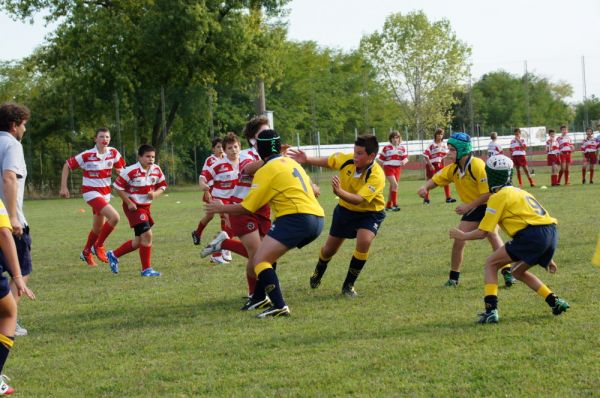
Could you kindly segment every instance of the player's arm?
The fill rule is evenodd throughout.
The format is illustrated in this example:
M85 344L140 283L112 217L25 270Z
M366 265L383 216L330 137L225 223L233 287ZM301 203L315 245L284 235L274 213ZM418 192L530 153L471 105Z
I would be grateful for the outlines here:
M148 198L151 200L157 199L160 196L165 192L166 188L166 186L162 186L155 189L152 191L148 192Z
M450 238L463 241L470 240L477 240L482 239L487 237L488 232L480 229L477 229L467 232L462 231L457 228L453 228L449 230L449 234Z
M121 188L114 185L114 187L118 195L126 206L127 206L129 210L133 210L132 211L137 209L137 205L131 200L127 194L124 189Z
M307 164L315 166L327 168L331 168L328 163L328 157L310 157L303 151L299 149L290 149L288 152L288 156L297 162L301 164Z
M6 260L5 263L9 271L12 276L12 280L16 287L18 296L24 294L31 299L35 299L35 295L27 286L21 274L15 243L9 228L2 227L0 230L0 248Z
M364 201L365 199L361 196L357 194L351 193L341 188L341 183L338 175L335 175L332 179L332 187L333 191L337 196L345 201L354 205L358 205Z
M23 227L18 219L17 210L17 205L18 185L16 172L9 170L4 170L2 174L5 204L13 231L13 235L20 236L23 234Z
M199 181L198 181L201 191L208 192L210 191L210 187L206 179L203 175L200 175L199 177Z
M61 181L60 196L65 198L69 198L70 194L67 183L70 170L70 168L67 162L64 163L62 170L61 177Z
M241 173L243 169L244 174L253 175L264 165L264 161L262 160L257 160L259 161L254 161L245 165L242 170L240 170Z
M213 214L217 213L237 215L252 214L251 212L238 203L234 204L224 204L218 200L214 200L204 205L206 214Z
M420 187L417 193L421 198L425 198L426 194L431 190L437 187L438 186L432 179L428 179L424 185Z
M481 195L473 201L469 203L462 203L457 206L455 212L460 215L466 214L478 207L482 205L487 203L488 200L491 195L492 194L488 192Z

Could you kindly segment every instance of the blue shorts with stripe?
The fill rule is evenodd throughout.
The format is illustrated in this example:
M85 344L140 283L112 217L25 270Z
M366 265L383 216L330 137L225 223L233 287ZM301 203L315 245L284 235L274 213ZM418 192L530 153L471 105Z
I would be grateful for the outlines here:
M349 210L339 205L337 205L333 212L332 222L329 233L331 236L348 239L355 239L359 229L366 229L371 231L376 235L386 215L384 211L374 212L360 212Z
M271 237L289 248L297 247L301 248L315 240L322 233L325 218L310 214L290 214L276 218L271 227L267 235Z
M555 224L548 225L529 226L516 233L511 241L507 242L505 246L506 251L513 261L522 261L529 265L534 265L538 264L545 268L550 264L557 246L559 233Z

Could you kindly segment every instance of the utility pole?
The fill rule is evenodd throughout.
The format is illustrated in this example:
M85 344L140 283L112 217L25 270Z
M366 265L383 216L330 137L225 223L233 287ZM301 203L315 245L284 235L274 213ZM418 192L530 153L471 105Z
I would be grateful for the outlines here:
M590 126L588 116L588 109L586 87L586 83L585 64L585 60L584 56L581 57L582 69L582 73L583 91L583 95L584 115L584 119L585 123L584 130L589 126Z

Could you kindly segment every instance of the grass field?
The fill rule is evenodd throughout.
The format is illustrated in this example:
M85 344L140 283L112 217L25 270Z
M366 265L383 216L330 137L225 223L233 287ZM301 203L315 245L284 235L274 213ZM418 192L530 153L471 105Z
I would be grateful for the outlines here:
M598 234L600 207L598 185L580 185L577 167L573 186L533 190L534 195L559 222L560 240L556 258L560 271L552 277L539 268L533 270L560 296L568 300L572 309L559 317L553 317L545 302L521 283L509 290L501 288L499 297L500 323L496 325L475 325L476 313L483 308L482 264L490 249L486 241L468 243L460 287L452 289L441 288L448 275L451 242L447 230L459 222L452 205L444 204L442 189L432 192L432 205L425 207L415 193L422 182L409 179L400 183L399 199L402 210L387 216L356 288L361 296L352 301L339 295L354 243L349 241L332 261L319 289L312 291L307 284L321 244L325 241L334 200L323 173L321 202L327 214L326 229L321 237L306 248L288 253L279 263L278 274L293 317L286 319L259 320L240 310L246 290L243 259L235 257L231 265L214 266L199 257L199 247L193 246L189 234L201 216L200 194L191 190L171 191L152 205L155 219L153 266L164 274L161 278L140 278L137 251L121 259L121 273L113 276L105 264L91 269L77 259L92 219L83 199L27 201L25 210L32 229L34 271L30 285L39 298L34 302L24 300L19 315L30 336L18 338L4 372L11 376L19 397L188 397L211 396L217 397L418 396L504 396L549 397L600 396L599 269L590 263ZM108 239L107 248L114 248L133 235L123 217L119 229ZM205 241L217 231L215 221L205 233ZM541 186L550 176L537 174Z

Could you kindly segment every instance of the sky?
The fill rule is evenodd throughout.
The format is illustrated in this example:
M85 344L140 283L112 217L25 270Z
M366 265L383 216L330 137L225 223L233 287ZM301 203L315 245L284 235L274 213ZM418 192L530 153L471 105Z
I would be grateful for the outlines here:
M600 0L506 0L500 1L478 0L293 0L287 5L289 29L288 37L293 40L312 40L323 46L349 51L357 48L362 36L381 30L387 16L393 13L406 13L422 9L431 20L448 19L458 38L471 47L472 77L476 80L486 73L499 70L504 70L514 74L524 74L526 63L528 71L547 78L553 82L563 81L571 84L574 93L569 102L580 102L584 96L582 56L585 64L586 95L600 97ZM36 18L33 24L11 21L4 12L0 12L0 23L3 33L0 43L0 60L19 59L30 54L53 28L44 26L43 18Z

